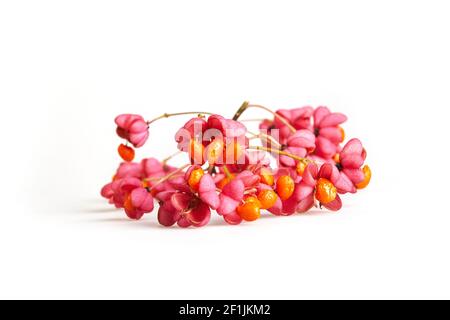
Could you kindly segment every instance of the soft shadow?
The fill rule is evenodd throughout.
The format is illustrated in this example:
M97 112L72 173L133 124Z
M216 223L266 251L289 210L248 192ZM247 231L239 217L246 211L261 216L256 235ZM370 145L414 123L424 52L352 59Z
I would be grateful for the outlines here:
M312 216L319 216L326 215L330 214L330 212L325 210L314 209L305 213L297 213L290 215L286 216L280 215L276 215L269 213L265 213L261 215L261 219L288 218L292 219L292 218L296 217L298 218Z
M131 228L135 228L150 229L148 228L161 229L166 228L166 227L159 225L157 222L145 220L133 220L130 219L125 216L113 216L115 217L110 217L91 219L87 220L87 222L94 223L100 223L115 224ZM143 219L147 218L143 217Z
M88 198L83 200L84 203L89 204L104 204L106 200L106 202L108 201L103 198L100 197L96 198Z
M70 211L75 214L85 214L108 213L112 213L120 211L120 210L116 208L111 204L109 204L107 200L102 198L89 198L81 201Z
M104 199L96 199L92 198L84 201L85 207L73 211L74 213L79 214L93 215L95 218L87 220L87 222L96 223L120 224L122 226L133 228L151 229L181 230L176 225L169 227L162 226L156 221L150 221L148 216L144 216L143 219L138 221L129 219L124 215L122 210L116 208L110 204L106 203ZM326 210L314 209L306 213L296 214L289 216L279 216L266 212L262 213L261 219L287 218L292 219L302 219L300 218L311 216L311 217L328 215L333 213ZM222 228L220 227L234 228L232 227L247 228L252 226L252 224L241 223L240 225L231 226L221 217L215 217L213 216L207 227ZM112 215L104 216L94 214L106 214L109 213ZM195 230L198 228L192 227L186 229Z
M249 227L249 224L242 223L237 225L231 225L226 222L222 217L217 218L219 219L214 219L210 221L206 227L213 227L218 228L222 227L233 228L244 228Z
M78 213L83 213L87 214L94 213L111 213L118 212L119 210L113 207L103 207L103 208L85 209L79 209Z
M122 217L116 216L118 217L109 217L97 219L91 219L88 221L93 222L100 222L113 223L122 222L124 223L133 222L132 220Z
M313 209L315 210L311 210L305 213L297 214L299 216L322 216L326 215L333 214L333 212L327 210Z

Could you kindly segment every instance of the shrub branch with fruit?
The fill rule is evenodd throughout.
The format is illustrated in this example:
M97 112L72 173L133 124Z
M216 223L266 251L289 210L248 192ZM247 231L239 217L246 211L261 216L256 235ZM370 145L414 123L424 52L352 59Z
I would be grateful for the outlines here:
M138 220L155 210L156 203L159 224L164 226L197 227L205 226L210 220L212 210L218 213L227 223L235 225L245 221L256 221L264 210L276 215L289 215L306 212L315 207L336 211L342 208L341 194L354 193L370 184L371 170L365 163L367 153L357 138L345 142L345 133L341 125L348 119L344 114L331 112L327 107L306 107L273 111L266 107L245 102L237 111L232 119L206 112L183 112L163 115L148 121L139 115L122 114L115 119L117 135L126 141L117 150L123 161L119 166L112 180L102 188L101 195L117 208L123 209L129 218ZM150 157L134 163L136 149L141 148L149 138L149 130L154 122L177 116L188 116L192 117L174 136L179 151L161 161ZM253 108L261 109L271 114L271 118L262 120L239 120L246 111ZM186 164L180 167L169 165L174 156L186 156ZM259 121L259 130L255 133L248 130L246 124L250 121Z

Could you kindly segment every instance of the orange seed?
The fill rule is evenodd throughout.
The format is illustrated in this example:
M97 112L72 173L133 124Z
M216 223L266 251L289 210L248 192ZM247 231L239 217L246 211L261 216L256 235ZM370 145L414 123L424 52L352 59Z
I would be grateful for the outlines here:
M320 178L317 183L316 188L315 196L318 201L323 204L327 204L335 200L337 193L336 187L334 186L332 182L327 179L323 178Z
M371 175L372 175L370 167L367 165L365 165L362 170L363 170L364 176L364 180L357 184L356 183L356 188L359 189L363 189L369 185L371 179Z
M278 194L283 201L287 200L291 197L294 192L295 188L295 184L293 179L289 176L284 175L286 176L282 176L277 180L276 190Z
M118 152L120 156L124 161L129 162L133 161L135 156L135 152L133 148L130 147L123 144L120 144L118 148Z
M248 197L242 205L238 206L237 211L238 214L243 220L248 221L254 221L260 218L260 213L261 205L258 199L257 198L252 196L253 197Z
M273 207L277 201L278 197L276 193L272 190L261 190L258 195L258 199L261 204L261 208L264 209L269 209Z
M188 179L188 183L191 188L196 192L198 192L199 188L200 181L203 176L204 176L204 172L202 168L197 168L199 169L194 169L191 173Z

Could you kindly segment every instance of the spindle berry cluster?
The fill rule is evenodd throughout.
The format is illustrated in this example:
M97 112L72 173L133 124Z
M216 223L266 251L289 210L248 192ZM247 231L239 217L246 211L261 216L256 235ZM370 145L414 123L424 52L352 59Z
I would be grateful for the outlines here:
M147 122L141 115L126 114L120 115L115 119L117 135L126 141L118 146L118 153L123 161L119 166L112 180L102 188L101 195L117 208L122 208L129 218L138 220L157 207L158 221L163 226L202 227L210 221L211 211L216 211L227 223L236 225L244 221L254 221L261 217L262 211L267 211L275 215L289 215L306 212L314 207L337 211L342 208L341 194L354 193L370 184L371 170L365 163L367 154L360 141L356 138L345 141L345 133L341 125L348 119L344 114L331 112L327 107L306 107L273 111L263 106L245 102L231 119L206 112L185 112L163 115ZM152 158L145 158L139 162L135 162L135 149L143 146L149 138L149 129L154 122L168 117L194 115L185 125L176 132L174 141L179 151L162 161ZM239 118L249 108L259 108L271 113L273 117L260 122L258 132L253 134ZM188 162L179 168L167 164L174 156L184 154Z

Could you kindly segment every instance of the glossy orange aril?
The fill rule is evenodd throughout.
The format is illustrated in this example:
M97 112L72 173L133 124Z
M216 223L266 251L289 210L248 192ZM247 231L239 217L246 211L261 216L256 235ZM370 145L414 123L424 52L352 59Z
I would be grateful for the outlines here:
M248 197L243 204L237 207L237 213L243 220L248 221L254 221L261 217L260 216L261 204L257 198L252 196L253 197Z
M333 157L334 162L338 164L339 162L340 164L340 154L338 153L336 153Z
M258 195L258 199L261 204L261 209L266 209L266 210L271 208L276 204L278 197L276 193L272 190L261 190Z
M118 152L120 156L124 161L129 162L133 161L135 156L135 152L133 148L130 147L123 144L120 144L118 148Z
M259 200L256 196L252 195L248 195L244 197L244 202L247 203L253 203L257 206L261 208L262 205L261 204Z
M307 166L307 163L304 161L299 161L299 162L296 167L296 171L299 176L302 176Z
M133 211L134 209L133 205L132 204L131 194L128 194L125 198L124 204L124 208L129 211Z
M327 179L323 178L320 178L317 183L316 188L315 196L318 201L323 204L327 204L335 200L337 193L336 187L334 186L332 182Z
M345 141L346 136L345 131L342 127L339 126L338 128L339 128L341 135L341 139L340 143L341 142Z
M220 189L223 189L227 184L233 180L234 176L232 175L228 176L227 176L221 180L217 183L217 187Z
M261 183L271 186L273 186L275 181L274 177L271 171L272 170L270 170L266 168L262 168L260 171L259 175L261 179Z
M277 181L276 189L277 193L279 196L283 201L287 200L291 197L294 192L295 188L295 184L293 179L289 176L284 175L286 176L281 176Z
M223 164L224 145L223 140L219 139L214 139L208 146L206 152L206 159L209 163L210 165Z
M194 169L190 174L188 179L188 183L192 190L193 190L198 193L200 181L203 176L204 176L204 172L202 168L197 168L199 169Z
M205 161L204 160L204 147L202 143L193 139L191 139L189 146L189 156L192 164L201 165L203 165Z
M362 170L364 174L364 180L357 184L356 183L356 188L359 189L363 189L369 185L371 179L371 175L372 175L370 167L367 165L365 165L362 169Z

